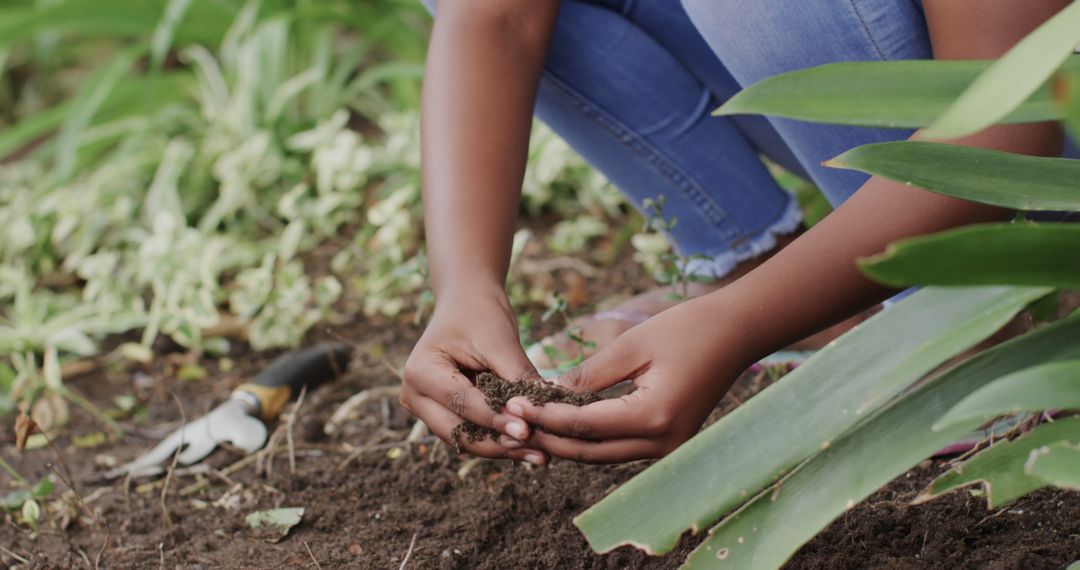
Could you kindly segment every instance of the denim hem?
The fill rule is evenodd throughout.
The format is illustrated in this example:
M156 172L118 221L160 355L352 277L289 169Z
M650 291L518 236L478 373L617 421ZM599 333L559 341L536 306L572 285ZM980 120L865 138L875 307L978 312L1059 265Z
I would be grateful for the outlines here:
M803 220L803 213L796 199L792 196L785 210L777 220L756 236L745 240L739 245L715 254L705 254L708 259L692 259L684 266L687 274L718 279L730 274L740 262L757 257L774 249L777 244L777 236L791 234L798 229Z

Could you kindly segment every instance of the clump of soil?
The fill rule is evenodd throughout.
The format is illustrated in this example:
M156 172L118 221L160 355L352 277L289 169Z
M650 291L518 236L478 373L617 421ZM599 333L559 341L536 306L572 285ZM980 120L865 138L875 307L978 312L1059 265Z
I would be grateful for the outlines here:
M601 397L590 391L577 393L545 381L509 381L489 372L483 372L476 377L475 386L484 393L486 402L493 411L499 412L504 408L509 399L520 396L528 398L530 402L536 405L543 405L549 403L561 403L582 406L598 401ZM470 443L487 439L497 439L500 434L494 430L467 420L454 428L450 434L457 453L461 452L461 434Z

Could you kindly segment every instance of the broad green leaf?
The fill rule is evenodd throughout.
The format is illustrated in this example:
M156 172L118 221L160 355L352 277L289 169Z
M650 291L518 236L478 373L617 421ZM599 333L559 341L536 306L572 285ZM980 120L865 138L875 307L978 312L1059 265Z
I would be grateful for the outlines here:
M989 507L996 508L1048 485L1046 481L1032 473L1028 473L1026 467L1041 448L1063 441L1080 441L1080 418L1068 418L1038 426L1029 433L1013 441L1000 442L983 451L934 480L926 491L916 499L917 503L926 502L942 494L964 486L979 483L983 485ZM1055 466L1047 466L1048 471Z
M1043 481L1047 484L1059 487L1080 490L1080 429L1076 435L1067 442L1060 442L1035 451L1035 455L1029 463L1026 470L1030 475Z
M1080 2L1073 2L1021 41L988 69L929 127L920 134L925 137L940 139L957 138L974 133L996 124L1035 93L1069 57L1080 43Z
M973 225L933 235L903 240L890 245L884 253L859 260L859 264L864 273L877 281L894 286L923 285L953 286L990 285L1026 285L1080 288L1080 227L1073 224L1038 224L1017 223Z
M902 141L866 145L855 148L827 162L826 166L856 170L883 177L948 196L1009 208L1024 210L1080 210L1080 160L1026 156L998 151L937 143Z
M934 430L940 430L955 424L976 419L985 421L999 415L1018 412L1058 409L1080 409L1080 360L1058 362L1037 366L1008 375L982 388L966 398L934 424Z
M761 114L815 122L859 126L897 128L917 128L927 126L946 109L980 73L990 67L991 61L885 61L837 63L778 75L746 88L731 98L716 111L716 115ZM1006 123L1022 123L1058 119L1062 111L1054 106L1049 89L1043 87L1002 120ZM1074 56L1066 62L1067 69L1080 70L1080 56Z
M938 432L931 431L932 422L973 391L1002 376L1043 363L1080 358L1080 318L1072 318L1045 327L992 348L894 400L837 439L827 440L829 444L776 485L712 530L712 535L691 556L688 567L779 568L797 549L845 511L934 452L966 435L979 421L960 423ZM740 470L757 471L763 462L758 455L737 465ZM708 488L696 486L683 491L700 498L709 496ZM782 382L775 387L795 392L793 387ZM804 399L804 405L815 406L816 402ZM904 335L908 332L896 330L895 335ZM756 442L753 437L741 440ZM883 347L891 342L881 340Z
M898 303L895 308L880 313L825 348L775 386L769 388L710 427L575 519L594 550L602 553L627 543L657 554L669 551L686 529L702 530L828 444L946 359L986 338L1030 302L1047 294L1047 289L1019 288L939 289L927 288Z

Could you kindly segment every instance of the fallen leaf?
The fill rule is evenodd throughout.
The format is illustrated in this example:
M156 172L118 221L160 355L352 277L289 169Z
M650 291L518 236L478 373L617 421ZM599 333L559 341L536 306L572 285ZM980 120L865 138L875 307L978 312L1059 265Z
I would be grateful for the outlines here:
M32 418L26 414L26 405L20 406L20 412L15 421L15 426L16 448L20 451L25 450L27 441L30 435L35 431L37 426Z
M304 513L305 508L276 508L252 513L246 516L245 523L251 528L255 530L260 537L270 542L278 542L286 536L292 528L300 522Z
M67 401L61 396L57 394L48 394L36 400L31 409L30 416L36 425L37 429L43 432L51 432L55 429L66 425L70 417L70 411Z

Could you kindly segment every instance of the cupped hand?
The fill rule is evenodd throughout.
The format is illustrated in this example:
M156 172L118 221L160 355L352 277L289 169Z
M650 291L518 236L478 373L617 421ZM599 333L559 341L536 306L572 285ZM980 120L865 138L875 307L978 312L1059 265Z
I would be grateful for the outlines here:
M498 413L489 407L483 395L462 371L490 371L503 378L522 381L539 379L539 375L526 356L519 342L517 324L505 294L501 289L488 291L478 288L465 294L440 300L430 323L407 360L400 399L403 407L426 423L433 433L449 444L473 455L489 458L508 458L543 465L548 459L544 452L530 448L522 442L530 437L530 429L522 419L502 411ZM457 443L453 441L453 429L466 420L502 433L498 440L467 441L459 434Z
M634 384L636 390L622 397L603 400L581 407L564 404L533 405L525 398L512 398L506 408L511 414L524 418L535 427L526 444L558 457L586 463L614 463L664 456L696 434L707 417L739 374L748 364L738 344L738 336L729 332L738 328L723 324L723 312L706 296L680 304L657 315L620 336L612 343L557 380L557 384L575 391L599 391L626 380Z

